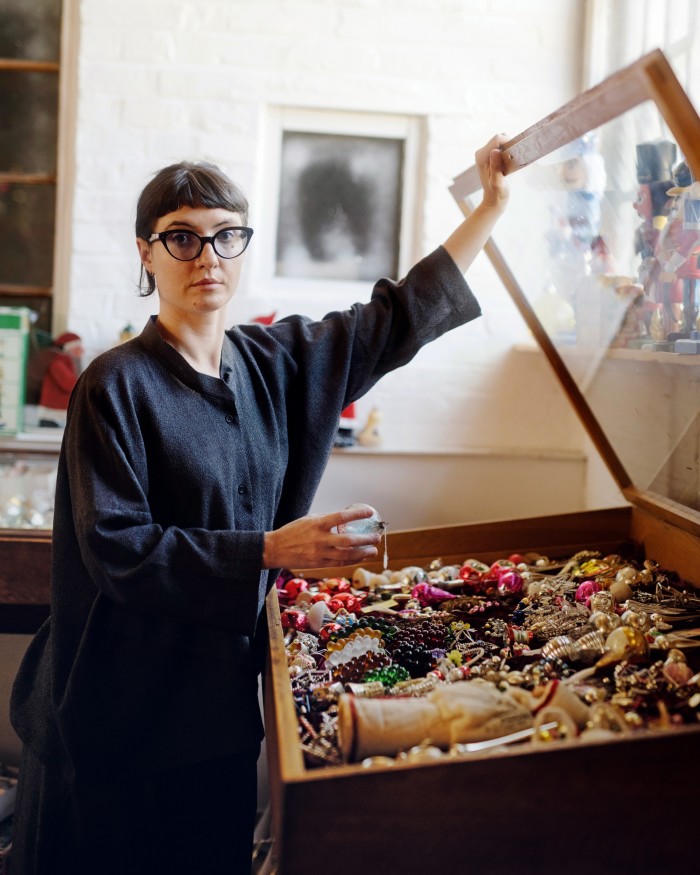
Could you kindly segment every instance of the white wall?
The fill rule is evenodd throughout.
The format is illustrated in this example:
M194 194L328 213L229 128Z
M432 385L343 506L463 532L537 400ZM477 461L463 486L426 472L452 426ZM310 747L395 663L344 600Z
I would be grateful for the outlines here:
M352 303L344 289L330 285L322 300L299 289L285 301L267 283L264 237L271 234L269 181L276 173L269 163L272 112L279 107L412 116L424 131L418 173L424 196L419 199L416 257L436 247L462 218L447 188L453 177L473 163L473 152L495 132L517 133L573 96L579 90L584 0L521 0L506 6L487 0L299 0L155 0L106 4L100 0L81 0L79 7L76 161L69 288L57 291L68 299L68 326L82 335L91 356L112 344L127 321L140 328L158 302L136 298L137 261L133 238L134 205L138 193L153 172L175 159L204 158L218 163L244 186L252 203L250 222L257 229L231 320L243 320L274 307L314 315ZM531 359L514 363L510 345L527 337L522 323L483 256L468 275L484 309L484 317L424 350L410 366L384 380L359 408L361 418L375 404L384 412L385 444L402 449L486 446L579 449L583 435L548 370ZM533 398L546 407L548 418L525 416Z
M407 452L380 454L373 450L360 447L333 453L311 508L312 512L326 513L359 501L369 504L376 509L391 531L473 522L551 515L584 510L587 464L583 453L553 453L480 451L451 453Z

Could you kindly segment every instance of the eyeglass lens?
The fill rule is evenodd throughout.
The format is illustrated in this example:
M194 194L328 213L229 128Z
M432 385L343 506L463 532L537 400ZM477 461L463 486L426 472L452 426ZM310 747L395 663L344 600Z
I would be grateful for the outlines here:
M175 258L181 260L192 260L200 254L206 241L211 240L214 250L222 258L232 258L241 254L247 246L250 235L247 229L241 228L227 228L221 230L212 238L202 238L194 232L183 230L176 230L166 233L162 239L169 253Z

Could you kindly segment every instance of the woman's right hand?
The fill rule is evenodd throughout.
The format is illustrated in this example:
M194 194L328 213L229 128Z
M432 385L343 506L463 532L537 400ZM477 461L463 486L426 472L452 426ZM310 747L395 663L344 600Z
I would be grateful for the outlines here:
M337 528L340 524L371 517L373 509L365 504L322 515L306 515L264 535L263 567L298 569L349 565L373 559L378 555L378 546L382 537L381 532L358 533L338 533Z

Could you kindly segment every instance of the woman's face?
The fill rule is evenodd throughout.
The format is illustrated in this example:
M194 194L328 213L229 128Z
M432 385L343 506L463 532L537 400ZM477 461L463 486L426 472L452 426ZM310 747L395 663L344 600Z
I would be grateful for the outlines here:
M235 293L238 285L243 264L244 254L231 259L222 258L215 252L211 243L206 244L199 255L193 261L181 261L171 256L160 239L150 243L138 238L137 243L144 268L155 275L160 303L160 311L163 316L170 314L182 318L216 312L224 309ZM243 224L240 214L220 208L183 207L159 218L152 229L153 233L180 229L193 231L202 237L213 236L222 229Z

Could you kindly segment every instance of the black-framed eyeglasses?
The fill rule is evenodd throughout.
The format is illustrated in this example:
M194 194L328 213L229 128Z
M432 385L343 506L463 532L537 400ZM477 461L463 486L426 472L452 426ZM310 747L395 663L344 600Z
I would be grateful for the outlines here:
M152 234L148 241L150 243L160 240L169 254L177 260L190 261L198 257L207 243L211 244L216 254L225 259L232 259L242 254L247 247L253 234L253 229L245 226L232 226L220 230L214 236L203 237L190 230L176 229Z

